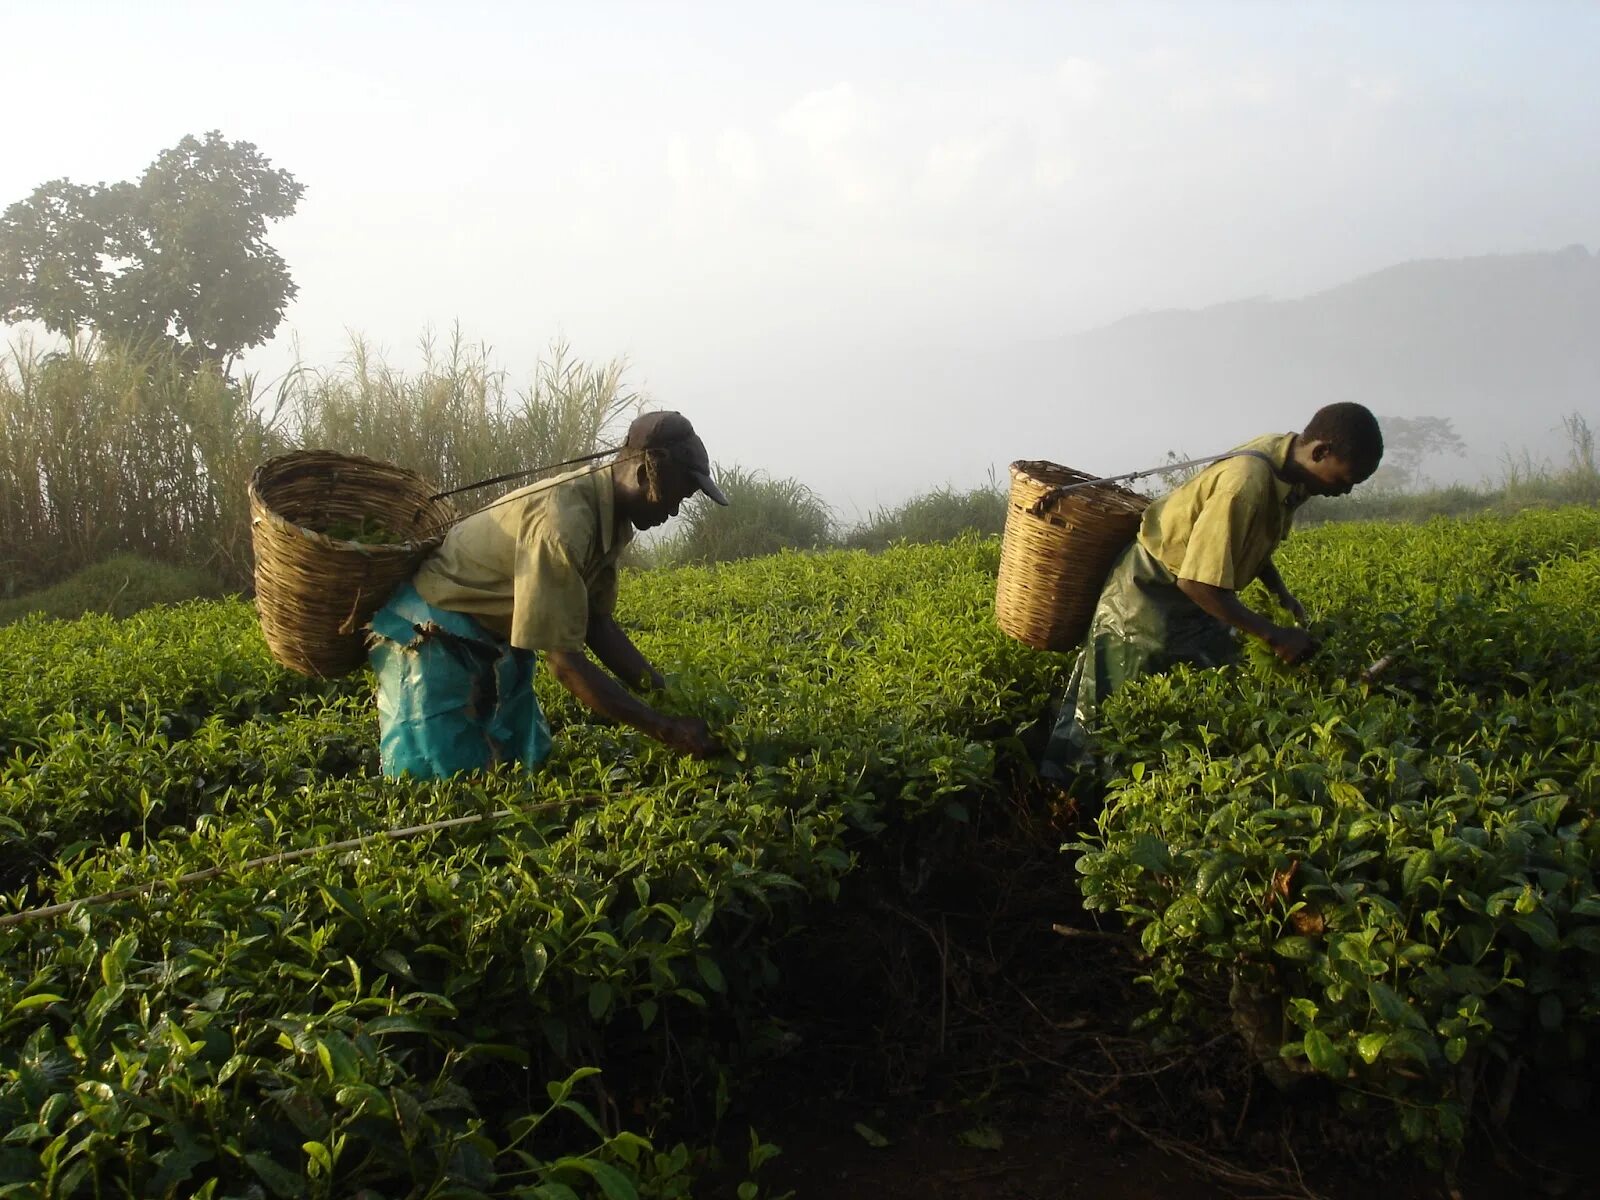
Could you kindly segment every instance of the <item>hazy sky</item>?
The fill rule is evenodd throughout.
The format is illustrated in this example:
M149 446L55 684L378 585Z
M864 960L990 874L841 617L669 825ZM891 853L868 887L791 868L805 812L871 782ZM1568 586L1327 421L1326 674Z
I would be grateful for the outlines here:
M308 186L298 214L272 234L301 290L275 342L248 360L269 375L287 362L291 334L311 364L333 363L355 329L405 364L423 327L459 323L519 379L558 333L586 358L629 357L635 384L696 420L716 458L801 476L852 511L900 496L907 474L867 478L873 458L906 448L926 459L925 482L976 483L990 465L1050 450L968 437L1028 398L975 397L974 412L917 423L918 363L930 349L997 346L1072 333L1141 309L1202 305L1252 295L1296 296L1402 260L1600 243L1600 3L1537 3L863 3L178 3L6 0L2 18L10 115L0 166L0 205L60 175L84 182L134 177L165 146L212 128L251 142ZM844 384L857 370L900 376L905 387L870 401Z

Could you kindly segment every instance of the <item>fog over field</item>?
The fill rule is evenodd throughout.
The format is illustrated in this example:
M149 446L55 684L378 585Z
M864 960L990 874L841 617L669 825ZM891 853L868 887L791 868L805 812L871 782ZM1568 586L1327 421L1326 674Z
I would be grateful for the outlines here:
M1503 447L1559 455L1560 415L1578 410L1600 425L1600 72L1600 7L1590 4L1039 4L940 0L911 4L279 4L266 8L89 1L8 9L8 91L18 105L0 164L0 208L48 180L133 179L161 148L211 129L253 144L308 188L296 214L270 233L300 289L275 337L243 360L266 383L295 361L335 364L354 330L406 367L423 329L459 326L520 379L557 335L588 359L628 356L635 386L695 419L717 459L805 479L848 516L941 483L971 486L1015 457L1047 457L1108 473L1156 463L1169 448L1200 454L1297 421L1328 399L1364 399L1382 414L1449 416L1470 453L1427 465L1436 479L1493 475Z

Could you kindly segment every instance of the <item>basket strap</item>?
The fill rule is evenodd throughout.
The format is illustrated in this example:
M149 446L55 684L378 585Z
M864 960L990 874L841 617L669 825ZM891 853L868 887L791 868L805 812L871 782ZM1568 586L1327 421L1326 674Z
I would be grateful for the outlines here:
M461 493L542 473L595 460L618 452L622 447L611 447L592 453L549 465L519 471L509 472L433 494L428 499L428 503Z
M588 463L620 452L624 447L611 447L561 462L525 470L507 473L434 494L418 506L411 523L416 523L429 503L464 492L547 472L582 463ZM457 523L462 517L453 517L430 525L423 535L431 537ZM505 502L506 496L483 507L489 508ZM553 486L558 480L547 480L545 486ZM591 472L599 468L589 467Z
M1064 495L1079 489L1111 483L1128 482L1156 474L1198 466L1208 466L1231 458L1245 456L1257 458L1266 463L1279 479L1284 478L1276 463L1265 452L1249 449L1239 449L1212 456L1208 456L1176 463L1165 463L1160 466L1124 474L1081 481L1057 486L1042 494L1027 510L1031 515L1041 516Z

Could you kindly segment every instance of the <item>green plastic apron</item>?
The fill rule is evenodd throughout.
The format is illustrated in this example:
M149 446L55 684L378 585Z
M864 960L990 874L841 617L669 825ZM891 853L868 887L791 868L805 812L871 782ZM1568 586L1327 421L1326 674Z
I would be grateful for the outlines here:
M1237 657L1237 644L1230 627L1206 613L1179 590L1175 575L1135 539L1116 561L1101 592L1087 638L1077 658L1057 721L1041 760L1040 773L1045 778L1060 781L1068 779L1092 760L1092 727L1103 700L1131 679L1165 671L1182 662L1207 667L1222 666Z

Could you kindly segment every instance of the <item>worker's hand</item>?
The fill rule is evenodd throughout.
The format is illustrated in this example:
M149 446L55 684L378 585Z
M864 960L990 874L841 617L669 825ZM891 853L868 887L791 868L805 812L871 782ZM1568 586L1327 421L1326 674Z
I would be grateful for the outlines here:
M1285 609L1293 618L1298 626L1303 628L1309 624L1305 609L1299 600L1290 593L1286 592L1279 598Z
M1318 648L1318 644L1305 629L1294 627L1277 627L1267 640L1270 647L1277 656L1284 662L1291 665L1297 665L1312 655Z
M698 758L708 758L718 756L726 752L722 744L711 732L707 723L698 717L666 718L657 739L675 749Z

